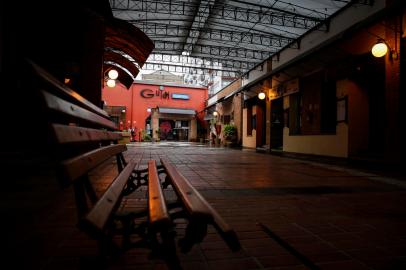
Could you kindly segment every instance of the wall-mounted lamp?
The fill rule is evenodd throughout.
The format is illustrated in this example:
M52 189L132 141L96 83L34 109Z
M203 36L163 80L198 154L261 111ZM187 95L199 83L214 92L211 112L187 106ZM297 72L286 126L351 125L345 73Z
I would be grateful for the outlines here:
M116 79L118 78L119 74L117 70L113 68L112 68L108 70L107 75L105 78L107 86L111 88L116 86Z
M151 108L147 108L147 112L150 113L151 112Z
M213 114L213 116L216 116L214 117L218 116L218 112L216 111L214 111Z
M114 69L110 69L108 72L108 77L113 80L117 79L118 77L118 71Z
M389 45L384 39L380 38L378 38L377 43L374 44L371 50L372 55L377 58L385 56L389 51L389 57L391 60L396 59L398 59L398 53L396 47L396 43L397 41L395 39L395 49L392 49Z
M258 95L258 97L260 100L264 100L266 98L266 94L264 92L260 92Z
M384 40L382 39L378 39L377 43L373 46L371 51L373 56L378 58L381 57L385 56L388 51L388 46Z
M116 83L114 79L108 79L106 83L108 87L115 87Z

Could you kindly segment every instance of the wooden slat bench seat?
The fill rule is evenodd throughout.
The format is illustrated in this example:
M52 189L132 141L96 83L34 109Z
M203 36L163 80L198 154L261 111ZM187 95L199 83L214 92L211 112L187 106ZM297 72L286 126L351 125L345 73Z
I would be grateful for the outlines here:
M124 152L128 150L126 144L117 144L121 137L117 130L116 125L105 111L93 105L73 90L62 84L51 75L33 62L29 62L33 75L33 83L38 93L38 102L43 108L43 118L46 119L52 145L53 153L58 161L59 180L64 188L73 188L74 192L78 219L78 227L98 242L100 258L106 258L119 255L131 248L139 247L148 248L157 255L163 258L172 269L180 269L176 253L172 221L167 209L155 161L150 161L148 169L136 170L137 164L135 160L125 161ZM105 190L97 192L97 184L91 175L93 171L106 165L106 161L116 166L117 174ZM137 211L123 207L122 200L141 186L148 186L148 199L145 203L145 207L137 207Z
M162 158L159 166L155 160L149 160L147 169L138 169L136 160L127 161L124 156L128 146L119 143L120 137L116 125L104 111L89 102L71 89L60 83L44 70L31 62L29 62L36 79L35 86L38 93L38 102L42 104L44 119L47 119L47 125L53 144L53 152L58 162L58 174L62 187L74 189L78 223L78 228L98 242L100 258L116 257L131 248L147 248L165 261L170 269L181 269L177 256L175 240L175 219L182 218L188 220L184 238L179 241L182 252L187 252L197 243L201 242L207 234L207 228L209 224L213 225L233 251L238 250L240 245L236 234L219 214L166 158ZM107 163L114 164L117 174L113 176L109 185L101 193L91 173L104 167ZM147 187L147 199L142 207L137 207L138 210L126 209L125 198L142 186ZM172 185L178 199L175 203L167 202L162 189ZM108 175L100 178L106 179ZM163 173L166 177L160 177Z
M207 225L212 224L220 235L228 245L232 251L238 251L240 248L240 244L236 234L233 230L220 215L189 182L176 168L176 167L165 158L161 158L161 163L167 175L168 180L173 187L180 201L181 200L189 220L188 226L186 230L185 238L181 242L181 247L183 251L189 251L194 244L202 241L207 232Z
M153 227L158 227L162 226L166 227L171 224L171 220L167 209L161 185L155 160L150 160L148 163L148 194L149 216L149 221Z

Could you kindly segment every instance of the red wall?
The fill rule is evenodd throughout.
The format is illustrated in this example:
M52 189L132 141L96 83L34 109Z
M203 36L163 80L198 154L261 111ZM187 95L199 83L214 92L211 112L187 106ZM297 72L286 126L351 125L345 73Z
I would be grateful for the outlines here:
M193 88L163 85L164 89L160 92L159 85L135 83L131 86L129 90L122 85L118 83L114 88L104 87L102 90L102 99L106 102L108 106L126 106L126 123L123 123L123 129L127 129L132 127L136 128L137 133L145 129L145 121L150 114L147 110L148 108L165 107L191 109L201 112L205 107L205 101L208 97L208 93L207 88ZM189 100L173 99L171 98L173 93L189 95ZM146 98L141 96L141 91L145 89L150 89L154 95L152 98ZM169 92L169 98L164 98L160 96L156 96L156 92L160 93Z

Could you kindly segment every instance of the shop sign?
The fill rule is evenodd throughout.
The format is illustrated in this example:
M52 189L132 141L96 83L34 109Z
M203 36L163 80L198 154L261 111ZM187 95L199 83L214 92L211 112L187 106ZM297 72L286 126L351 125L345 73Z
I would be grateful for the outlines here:
M153 90L149 89L142 89L140 93L141 97L146 98L154 98L152 97L157 96L161 97L161 99L169 99L170 95L169 91L165 91L157 90L154 92Z
M188 100L190 99L189 96L190 95L184 94L175 93L173 94L172 95L172 99L177 99Z

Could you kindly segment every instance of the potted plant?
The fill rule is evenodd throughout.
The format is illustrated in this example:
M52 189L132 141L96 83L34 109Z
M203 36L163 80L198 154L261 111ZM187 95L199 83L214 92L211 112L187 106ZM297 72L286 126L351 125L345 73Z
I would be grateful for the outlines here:
M235 125L231 124L225 124L223 128L223 131L224 137L227 143L228 142L232 143L236 142L237 138L237 127Z

